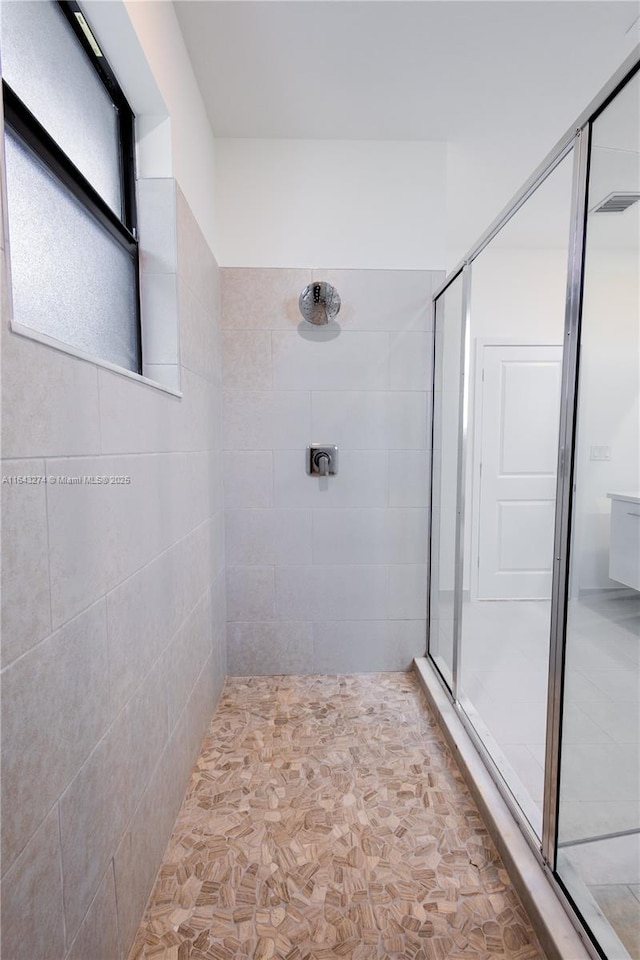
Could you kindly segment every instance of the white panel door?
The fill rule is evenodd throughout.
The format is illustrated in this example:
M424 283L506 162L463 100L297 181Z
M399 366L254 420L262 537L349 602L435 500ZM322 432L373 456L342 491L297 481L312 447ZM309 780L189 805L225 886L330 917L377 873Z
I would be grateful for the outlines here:
M533 345L485 345L481 353L482 360L480 461L479 474L478 599L550 599L551 593L562 355L562 347Z

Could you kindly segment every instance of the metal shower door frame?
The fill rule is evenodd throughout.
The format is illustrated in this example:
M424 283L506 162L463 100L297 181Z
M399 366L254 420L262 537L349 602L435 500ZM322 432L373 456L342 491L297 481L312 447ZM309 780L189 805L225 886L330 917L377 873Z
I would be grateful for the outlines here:
M560 772L569 562L573 500L573 483L575 451L580 327L584 273L584 258L591 121L576 131L572 191L570 235L567 275L563 359L557 470L548 681L541 850L545 862L555 871Z
M462 264L445 279L432 298L432 328L433 332L432 351L432 373L430 449L430 491L434 490L435 468L434 446L436 405L435 398L438 324L437 313L438 300L461 278L463 283L462 300L463 326L461 340L461 381L464 367L464 346L467 327L468 295L467 264ZM452 667L451 672L452 678L451 689L435 661L430 655L431 591L433 575L433 550L434 546L433 525L433 502L431 497L429 508L428 531L427 597L426 610L427 635L426 656L432 664L448 696L456 700L456 678L457 674L456 613L454 607L454 637ZM455 539L456 547L454 551L455 560L454 605L457 594L456 589L458 577L458 553L459 517L458 513L460 505L456 494L456 526ZM458 464L456 481L459 485L459 463L462 446L462 396L459 400Z

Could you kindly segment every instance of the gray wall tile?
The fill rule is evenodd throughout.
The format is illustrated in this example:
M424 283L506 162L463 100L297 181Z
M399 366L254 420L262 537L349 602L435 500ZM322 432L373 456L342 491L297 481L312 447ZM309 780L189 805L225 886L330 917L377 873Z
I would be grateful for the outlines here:
M308 271L234 268L222 270L222 321L229 349L223 365L225 474L230 662L234 671L263 673L311 669L306 655L281 656L277 643L259 643L260 629L274 639L269 588L258 583L257 569L273 566L275 577L275 616L279 622L302 621L307 627L330 616L341 629L362 634L358 621L373 622L376 640L370 651L359 641L345 650L328 639L322 669L343 668L347 662L356 670L375 663L381 669L401 669L407 658L407 646L398 645L394 656L388 619L423 621L425 610L430 403L432 342L431 293L442 277L439 271L313 269L313 278L335 284L343 302L335 323L314 329L299 318L296 302L308 279ZM306 476L305 447L312 442L336 443L340 450L339 475L321 481ZM306 511L311 511L312 529L309 534ZM259 390L255 370L265 379Z
M197 680L187 704L186 711L188 723L189 751L189 758L192 766L195 762L201 749L201 744L214 712L216 703L214 697L215 679L210 656L204 665Z
M232 623L228 624L228 642L229 672L230 676L293 674L311 673L313 669L311 624L307 622L281 622Z
M319 620L327 618L329 611L335 620L359 620L386 619L387 601L387 566L346 564L336 565L277 566L276 571L276 617L280 620Z
M98 405L97 366L8 331L3 326L2 341L2 382L1 386L2 420L2 451L5 458L35 458L94 454L100 452L100 433Z
M121 957L126 957L134 937L172 829L186 786L189 768L184 764L189 752L186 723L180 723L175 730L120 842L114 860Z
M219 271L214 257L178 185L176 191L177 260L179 276L211 316L219 317L220 307L220 294L218 278Z
M220 339L213 319L184 281L180 279L178 289L178 305L180 321L180 358L183 366L210 381L215 382L221 361L220 351L221 347Z
M5 582L5 625L10 631L3 674L4 744L4 950L14 960L72 960L113 960L128 947L186 787L191 764L221 689L226 671L226 610L222 459L221 360L218 268L181 193L170 179L140 184L143 287L146 312L166 320L165 304L180 288L182 369L174 369L171 382L182 387L183 397L175 397L143 383L12 334L3 322L4 454L36 463L11 462L4 472L131 476L131 485L65 485L29 488L21 501L5 499L5 555L11 556L11 571ZM131 821L133 836L142 837L141 857L118 871L118 901L125 940L117 942L114 879L110 864ZM174 359L178 331L171 329L164 341L145 338L147 362ZM54 571L49 599L49 567Z
M322 327L314 328L310 327L310 331L304 331L304 337L297 332L276 332L272 333L273 377L274 388L284 390L299 390L303 389L320 390L328 389L339 390L387 390L389 382L389 339L387 334L374 332L355 333L342 331L338 337L330 337ZM225 384L231 387L234 383L227 383L225 367Z
M103 475L130 478L130 483L123 485L47 484L52 607L54 625L60 624L142 567L207 519L209 513L208 452L47 461L47 473L52 476L72 474L79 476Z
M115 884L112 864L110 863L103 880L67 956L66 960L116 960L119 954L118 941L117 910L115 896Z
M3 869L7 869L41 823L48 811L96 745L107 728L109 712L108 696L106 616L104 601L100 601L59 630L5 670L2 675L2 705L3 749L2 753Z
M335 286L342 299L342 305L338 320L345 330L382 331L428 331L431 327L431 296L433 272L420 270L377 270L313 269L313 280L326 280Z
M224 330L222 336L222 351L225 386L231 389L261 390L270 387L272 378L271 363L271 336L270 332L235 330Z
M60 819L66 928L68 937L74 936L92 900L109 861L138 802L151 777L167 740L166 680L165 663L159 663L149 674L137 694L120 714L94 752L60 799Z
M3 480L1 490L2 608L2 665L6 665L51 633L51 622L46 505L46 491L44 483L5 483L3 478L44 477L44 460L2 461L1 470Z
M312 280L312 271L308 269L288 269L222 268L222 323L224 328L235 329L260 329L267 330L296 328L301 319L298 306L299 295Z
M169 730L173 729L190 696L204 666L212 651L212 616L210 591L207 590L197 605L186 619L176 634L166 652L166 697Z
M103 368L99 372L101 445L104 454L171 452L209 449L213 436L211 384L203 378L182 367L181 374L182 397L177 397Z
M307 510L288 510L282 509L256 510L231 510L226 512L226 551L227 563L232 564L268 565L275 563L307 563L311 561L311 513Z
M311 393L304 391L255 391L226 389L223 392L224 450L272 450L303 448L310 442L311 428Z
M224 483L225 505L228 509L237 508L258 508L273 506L273 455L271 451L236 451L224 453Z
M227 571L227 604L228 620L233 621L262 621L274 619L275 609L274 566L244 566L234 567L228 566Z
M313 623L313 672L330 673L336 672L351 673L397 671L408 670L414 658L426 655L426 629L424 620L385 621L321 621Z
M2 911L1 954L8 960L62 960L65 948L62 903L62 885L60 865L58 810L55 806L2 880Z

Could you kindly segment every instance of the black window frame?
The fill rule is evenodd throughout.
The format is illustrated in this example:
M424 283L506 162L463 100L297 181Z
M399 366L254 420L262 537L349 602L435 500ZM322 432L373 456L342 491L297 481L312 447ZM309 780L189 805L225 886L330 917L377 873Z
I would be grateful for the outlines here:
M137 373L142 375L142 344L140 298L139 255L135 182L135 116L78 3L74 0L55 0L112 101L118 117L118 146L120 173L121 199L120 216L114 211L5 80L1 80L5 122L35 156L63 185L68 191L129 255L134 264L137 353ZM82 19L102 55L98 56L83 29L78 17Z

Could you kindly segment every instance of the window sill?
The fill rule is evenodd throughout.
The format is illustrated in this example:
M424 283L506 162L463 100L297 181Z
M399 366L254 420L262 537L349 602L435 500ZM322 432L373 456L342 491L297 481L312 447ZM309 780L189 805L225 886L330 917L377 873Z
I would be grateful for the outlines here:
M154 380L85 352L14 321L10 320L9 325L12 332L19 335L32 340L76 358L93 364L177 398L183 398L183 392Z

